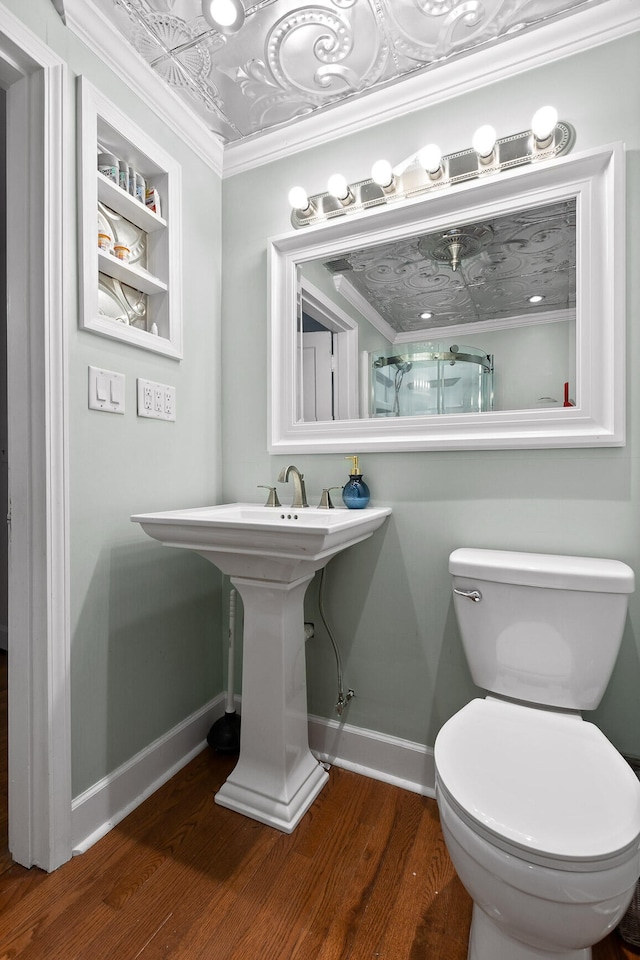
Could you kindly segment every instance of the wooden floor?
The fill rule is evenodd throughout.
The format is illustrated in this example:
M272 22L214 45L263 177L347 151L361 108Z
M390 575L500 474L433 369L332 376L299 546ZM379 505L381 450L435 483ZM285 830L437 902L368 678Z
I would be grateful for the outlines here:
M12 865L6 849L6 765L0 783L3 853L0 857L0 960L161 960L374 960L466 960L471 903L452 869L441 835L435 801L333 767L329 783L291 837L214 805L213 795L236 761L205 751L91 849L50 875ZM594 960L622 960L638 956L614 934L594 949ZM0 708L6 709L6 685L0 673ZM6 723L1 723L0 748L6 758Z

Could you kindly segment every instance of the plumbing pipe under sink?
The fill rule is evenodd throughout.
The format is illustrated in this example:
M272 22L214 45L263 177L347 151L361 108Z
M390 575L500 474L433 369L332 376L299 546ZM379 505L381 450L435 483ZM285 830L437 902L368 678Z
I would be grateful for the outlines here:
M207 738L208 745L219 753L238 753L240 749L240 719L235 708L234 685L234 663L235 625L237 598L237 589L232 586L229 598L228 649L227 684L225 711L224 715L215 722L210 729Z

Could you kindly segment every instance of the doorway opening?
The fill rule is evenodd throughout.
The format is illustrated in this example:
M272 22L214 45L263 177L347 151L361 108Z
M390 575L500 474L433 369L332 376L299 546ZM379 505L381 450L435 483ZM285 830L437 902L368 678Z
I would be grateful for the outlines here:
M357 419L360 415L359 402L358 322L339 309L316 287L304 279L301 285L299 310L301 391L299 398L300 418L303 422Z

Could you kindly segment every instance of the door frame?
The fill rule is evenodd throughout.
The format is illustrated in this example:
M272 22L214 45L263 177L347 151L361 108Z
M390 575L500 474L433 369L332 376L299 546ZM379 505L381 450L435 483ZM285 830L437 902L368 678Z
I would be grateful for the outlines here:
M9 849L17 863L51 871L71 857L70 644L69 595L67 333L65 317L71 299L66 285L76 276L69 228L70 164L66 164L68 84L66 64L0 4L0 80L7 96L7 366L9 477L9 728Z
M334 353L335 359L334 382L334 404L335 418L339 420L357 419L360 415L358 382L359 378L358 355L358 323L306 278L302 278L300 285L300 309L323 326L334 335Z

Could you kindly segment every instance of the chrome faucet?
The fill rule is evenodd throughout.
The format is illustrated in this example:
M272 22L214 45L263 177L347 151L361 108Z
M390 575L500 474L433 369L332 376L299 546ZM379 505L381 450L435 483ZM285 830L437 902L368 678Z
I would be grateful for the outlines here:
M293 465L289 465L282 469L278 477L278 482L287 482L291 473L293 479L294 491L293 503L290 505L294 508L299 508L308 507L304 479L304 475Z

